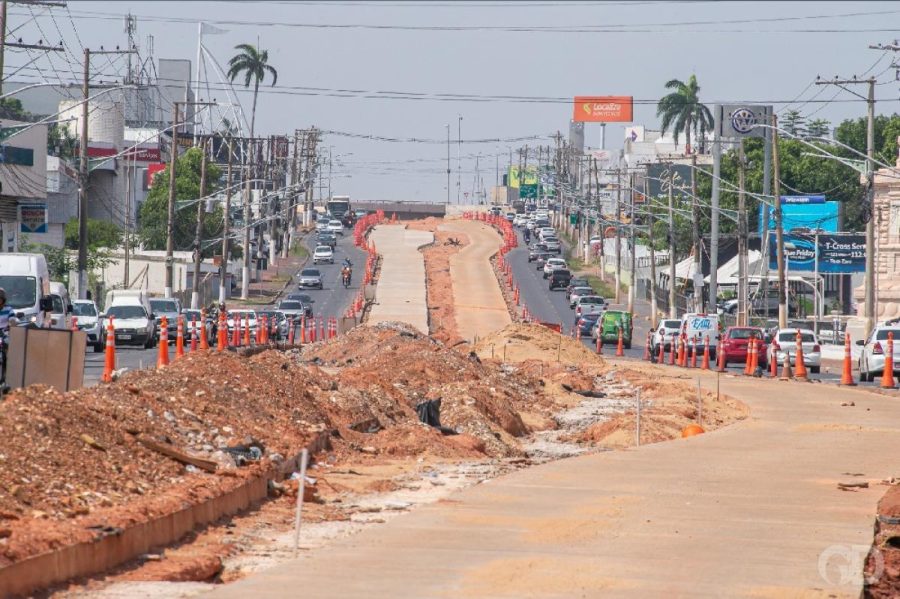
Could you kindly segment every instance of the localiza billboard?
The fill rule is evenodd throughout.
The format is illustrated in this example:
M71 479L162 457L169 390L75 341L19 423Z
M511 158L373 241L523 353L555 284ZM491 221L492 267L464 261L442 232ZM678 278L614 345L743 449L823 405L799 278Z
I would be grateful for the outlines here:
M629 96L575 96L574 104L573 120L577 122L631 122L633 118L633 97Z
M797 234L785 234L784 239L787 268L790 272L813 272L817 270L821 274L865 272L865 236L861 234L821 234L817 235ZM777 268L776 237L772 233L769 237L769 264L772 269ZM816 259L818 253L818 269L816 269Z

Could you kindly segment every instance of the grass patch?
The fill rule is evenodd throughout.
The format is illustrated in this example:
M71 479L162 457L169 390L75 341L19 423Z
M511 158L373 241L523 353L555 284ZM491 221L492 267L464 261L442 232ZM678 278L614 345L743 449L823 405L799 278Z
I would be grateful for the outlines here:
M307 258L309 255L309 251L306 246L302 243L295 243L290 252L292 256L300 258Z
M584 277L597 295L606 298L615 298L615 289L613 284L603 281L599 277L592 275L588 275Z

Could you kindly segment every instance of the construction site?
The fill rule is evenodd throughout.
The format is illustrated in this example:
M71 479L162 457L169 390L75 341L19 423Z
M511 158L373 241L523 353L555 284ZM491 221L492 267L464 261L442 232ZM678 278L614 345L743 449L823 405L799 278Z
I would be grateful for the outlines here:
M863 587L863 567L840 581L834 595L815 586L823 550L835 545L864 547L858 563L879 571L877 583L864 585L869 596L890 597L900 590L899 506L895 465L900 411L877 393L779 381L765 382L704 370L674 370L596 350L554 323L537 322L520 295L506 262L517 247L516 234L505 220L477 212L454 218L397 222L382 215L369 217L356 228L356 244L370 255L365 277L375 293L361 293L333 331L313 340L307 331L286 343L223 344L178 355L165 367L116 373L111 382L66 393L42 385L15 390L0 405L0 596L185 597L214 591L223 596L286 596L303 587L313 596L437 596L452 592L471 597L657 595L673 592L695 567L711 572L697 592L762 596L846 596ZM747 562L741 573L730 570L733 560ZM827 504L830 518L809 509ZM785 542L784 557L770 561ZM881 442L877 457L866 448Z

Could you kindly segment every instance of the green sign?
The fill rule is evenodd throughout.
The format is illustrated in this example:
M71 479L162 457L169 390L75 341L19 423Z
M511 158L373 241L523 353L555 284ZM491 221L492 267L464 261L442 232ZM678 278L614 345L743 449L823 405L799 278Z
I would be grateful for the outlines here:
M570 223L570 225L577 225L578 223L578 215L573 213L569 215Z
M520 186L520 190L519 197L522 198L533 199L537 199L538 195L538 191L539 185L535 184L524 184Z
M34 166L34 150L5 145L0 145L0 163L11 165L30 166Z

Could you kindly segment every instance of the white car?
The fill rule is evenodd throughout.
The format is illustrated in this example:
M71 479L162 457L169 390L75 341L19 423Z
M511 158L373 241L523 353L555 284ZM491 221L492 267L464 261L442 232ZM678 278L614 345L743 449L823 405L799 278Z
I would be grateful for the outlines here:
M579 298L575 305L575 314L580 317L586 314L601 313L605 311L608 307L607 303L603 297L594 295L586 295Z
M251 334L255 334L258 326L258 318L257 313L253 310L245 310L241 309L228 311L226 321L229 333L233 332L236 318L240 321L241 332L243 332L249 321L249 325Z
M579 286L573 288L569 296L570 308L574 308L577 303L579 298L584 296L593 295L595 294L594 290L590 287L584 286Z
M101 329L98 309L94 301L90 300L75 300L73 303L73 315L77 320L77 325L78 329L85 332L87 336L87 344L93 347L95 352L102 352L105 346L105 336L107 332Z
M319 218L316 222L315 229L319 232L328 230L328 226L330 221L326 218Z
M567 264L564 259L558 258L548 258L543 267L543 277L544 279L548 278L551 273L555 270L564 269L568 268Z
M325 245L315 247L313 258L314 264L325 263L334 264L334 256L332 247Z
M777 330L769 346L767 354L769 365L774 358L781 367L787 354L792 366L796 365L797 334L800 333L803 353L803 363L814 374L820 372L821 358L821 350L819 342L813 330L807 329L786 328Z
M900 371L900 365L897 360L900 356L900 327L880 325L874 328L867 340L858 340L855 344L863 347L858 363L859 371L859 377L861 381L871 382L878 376L882 375L884 371L884 365L887 348L888 333L893 333L894 344L893 349L894 368L893 372L896 377Z
M327 224L327 230L337 235L343 235L343 226L340 220L330 220Z
M538 235L542 240L547 237L555 237L557 232L551 227L543 227L538 230Z
M711 360L715 358L718 342L720 336L719 329L719 314L697 313L687 313L683 315L681 322L681 331L688 343L695 339L697 343L705 343L708 339L710 356Z
M663 344L666 352L670 350L671 343L674 335L680 334L682 321L678 319L664 319L659 322L658 328L654 329L651 342L652 348L656 353L653 354L657 356L659 345Z

